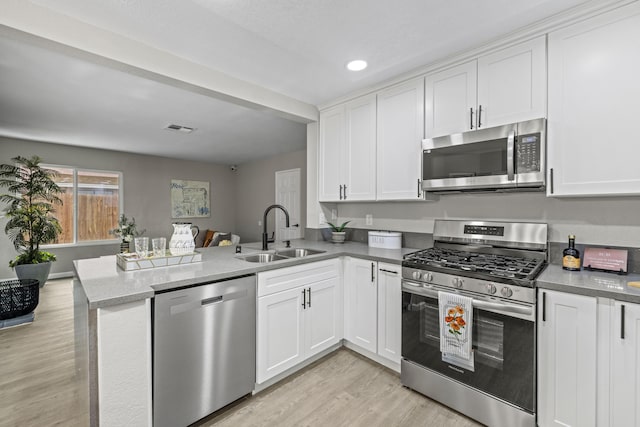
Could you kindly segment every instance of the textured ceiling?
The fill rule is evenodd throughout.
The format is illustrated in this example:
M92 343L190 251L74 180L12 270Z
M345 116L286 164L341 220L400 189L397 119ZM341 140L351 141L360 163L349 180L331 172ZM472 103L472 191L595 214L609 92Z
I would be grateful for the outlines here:
M466 50L584 2L580 0L402 0L163 0L32 0L31 2L89 24L127 37L191 61L311 104L320 105L338 97L369 87L457 52ZM305 126L259 111L249 109L110 69L18 40L0 39L0 135L230 164L241 163L305 147ZM354 73L345 69L346 62L355 58L366 59L370 65L364 72ZM199 129L190 135L175 134L161 129L171 122Z

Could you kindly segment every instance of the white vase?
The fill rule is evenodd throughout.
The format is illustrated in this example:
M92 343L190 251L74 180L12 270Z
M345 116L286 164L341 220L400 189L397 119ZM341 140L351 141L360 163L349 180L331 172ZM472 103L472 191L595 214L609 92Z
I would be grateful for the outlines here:
M195 245L194 236L192 232L192 223L173 223L174 230L169 243L169 250L172 255L179 255L193 253L195 249Z

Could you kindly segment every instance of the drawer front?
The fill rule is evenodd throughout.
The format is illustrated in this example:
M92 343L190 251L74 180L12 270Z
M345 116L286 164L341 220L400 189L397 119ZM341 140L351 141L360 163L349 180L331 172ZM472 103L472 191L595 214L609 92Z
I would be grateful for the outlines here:
M340 275L340 259L333 259L284 268L258 273L258 297L260 297L306 285L331 278L336 277Z

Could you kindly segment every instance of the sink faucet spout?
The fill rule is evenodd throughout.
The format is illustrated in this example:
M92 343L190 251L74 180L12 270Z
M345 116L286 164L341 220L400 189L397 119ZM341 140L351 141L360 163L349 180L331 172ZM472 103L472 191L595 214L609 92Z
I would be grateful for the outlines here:
M274 204L266 208L263 215L263 222L262 245L262 250L268 250L268 244L267 221L267 216L270 211L275 208L281 209L285 215L285 219L286 227L290 227L290 220L288 212L284 206L278 204Z

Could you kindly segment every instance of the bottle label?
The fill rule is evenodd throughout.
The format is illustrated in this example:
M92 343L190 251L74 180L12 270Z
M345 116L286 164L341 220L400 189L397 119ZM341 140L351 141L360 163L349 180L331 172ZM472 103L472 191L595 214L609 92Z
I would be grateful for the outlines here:
M575 269L579 269L580 267L580 258L578 258L568 255L567 255L563 257L563 267L566 268Z

